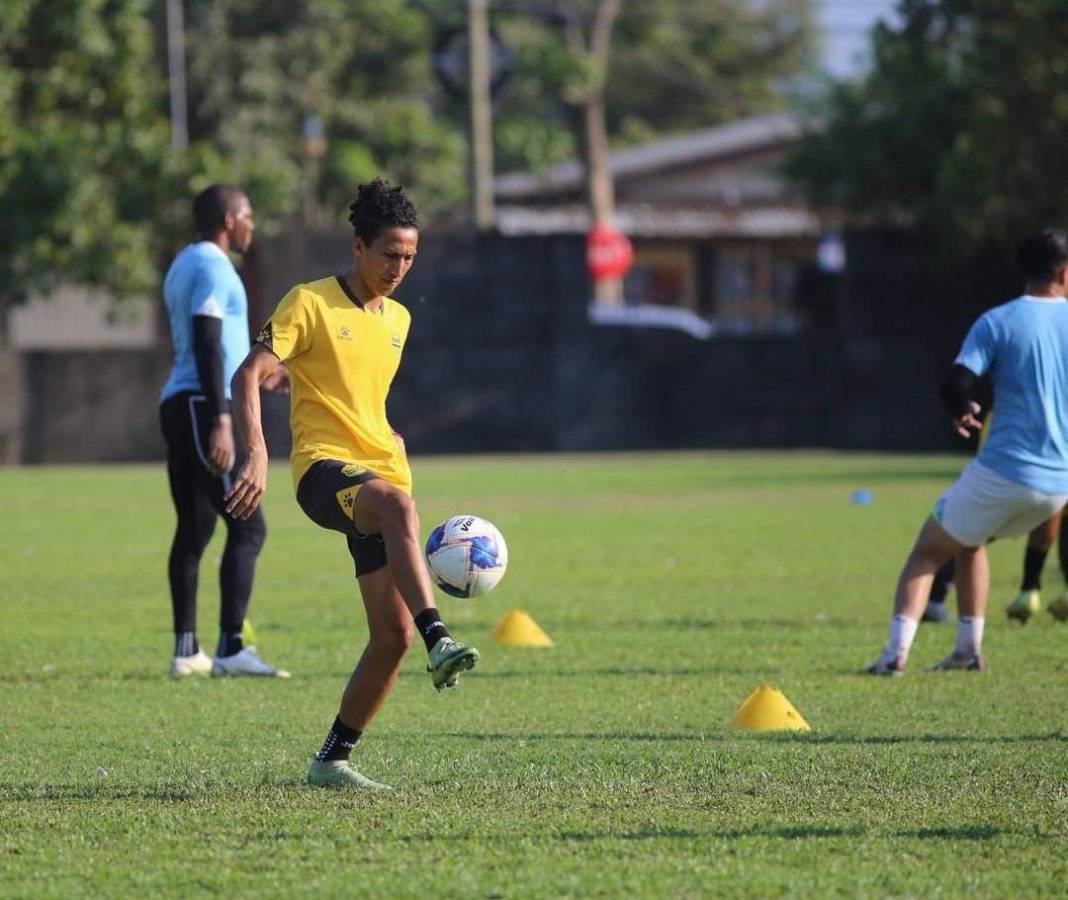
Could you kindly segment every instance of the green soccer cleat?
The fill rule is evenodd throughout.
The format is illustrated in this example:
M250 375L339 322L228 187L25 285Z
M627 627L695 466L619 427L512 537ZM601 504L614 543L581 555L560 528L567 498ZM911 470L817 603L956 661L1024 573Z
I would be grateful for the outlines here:
M940 671L971 671L982 672L986 670L986 664L984 658L979 654L958 655L954 653L944 659L929 670L933 672Z
M457 687L459 673L473 668L479 659L479 650L454 641L451 637L441 637L430 651L427 671L431 673L433 685L439 692L447 688Z
M1057 622L1068 622L1068 590L1059 596L1047 606L1047 610Z
M1022 590L1007 606L1006 613L1009 618L1018 620L1022 624L1026 624L1030 617L1039 611L1041 607L1040 594L1038 590Z
M341 789L355 789L377 791L392 791L390 787L384 784L376 782L364 776L346 760L335 760L321 761L312 759L306 781L308 785L317 787Z

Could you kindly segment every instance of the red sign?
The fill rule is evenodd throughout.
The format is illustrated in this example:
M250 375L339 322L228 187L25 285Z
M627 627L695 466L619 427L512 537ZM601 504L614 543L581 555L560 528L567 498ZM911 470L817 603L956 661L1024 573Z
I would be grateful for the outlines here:
M595 226L587 235L587 267L593 279L597 281L622 278L632 265L634 256L632 245L626 236L614 228L606 226Z

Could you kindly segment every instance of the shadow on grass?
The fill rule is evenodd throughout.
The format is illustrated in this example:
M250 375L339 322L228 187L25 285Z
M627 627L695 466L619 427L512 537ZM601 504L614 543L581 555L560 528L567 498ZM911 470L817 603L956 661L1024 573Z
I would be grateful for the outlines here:
M929 828L896 832L894 836L901 837L923 839L946 840L985 840L994 838L1002 834L1007 833L1005 829L991 826L964 826L960 827L943 827Z
M735 840L757 837L764 837L788 840L823 838L859 837L865 834L865 830L857 827L789 826L775 827L759 827L718 831L701 831L690 829L666 828L651 828L622 832L562 832L557 836L560 841L589 842L607 840L621 840L625 841L714 839Z
M930 744L1007 744L1053 742L1068 743L1068 735L1062 733L1013 735L974 736L968 735L826 735L807 733L750 733L715 730L709 732L667 733L645 732L531 732L514 734L487 732L444 732L441 737L464 739L479 742L600 741L666 742L699 742L749 740L777 743L861 745Z
M195 801L209 793L208 789L196 790L165 785L139 788L129 787L117 787L105 784L95 785L48 784L28 783L0 783L0 800L7 802L94 800L142 801L167 803Z
M631 667L608 667L584 669L507 670L494 672L480 669L468 677L480 680L508 679L585 678L593 676L614 677L655 676L670 677L745 675L757 675L761 677L770 677L768 666L736 667L717 666L678 668L661 668L649 666L633 666ZM424 672L409 670L400 673L400 677L407 677L424 679L428 676Z
M998 827L977 825L953 827L944 827L886 832L858 827L805 826L765 826L717 831L703 831L673 828L650 828L633 831L562 832L557 835L558 840L572 842L676 840L744 840L756 837L784 840L799 840L873 837L887 835L893 838L976 841L989 840L1011 832Z

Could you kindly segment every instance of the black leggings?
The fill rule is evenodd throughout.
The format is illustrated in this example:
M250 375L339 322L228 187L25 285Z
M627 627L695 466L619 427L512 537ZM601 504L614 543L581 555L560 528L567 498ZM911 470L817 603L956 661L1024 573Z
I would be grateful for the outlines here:
M196 599L200 559L214 532L217 517L222 517L228 531L220 569L220 631L235 634L242 629L252 588L255 564L266 537L265 520L259 507L247 520L236 520L225 512L223 498L231 483L230 475L242 465L241 452L231 473L220 477L211 473L205 464L212 425L202 395L185 392L169 397L160 406L161 427L167 446L167 469L171 494L177 516L177 524L168 561L168 570L175 633L196 630Z

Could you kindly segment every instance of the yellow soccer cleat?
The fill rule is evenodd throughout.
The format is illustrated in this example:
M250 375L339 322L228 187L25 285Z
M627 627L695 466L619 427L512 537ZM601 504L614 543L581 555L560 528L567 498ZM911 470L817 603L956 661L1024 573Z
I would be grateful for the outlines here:
M1006 613L1009 618L1018 620L1022 624L1026 624L1030 617L1038 612L1041 607L1040 594L1038 590L1023 590L1009 603L1006 609Z

